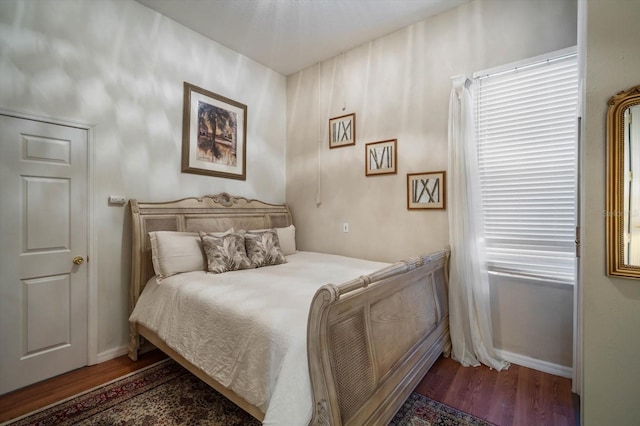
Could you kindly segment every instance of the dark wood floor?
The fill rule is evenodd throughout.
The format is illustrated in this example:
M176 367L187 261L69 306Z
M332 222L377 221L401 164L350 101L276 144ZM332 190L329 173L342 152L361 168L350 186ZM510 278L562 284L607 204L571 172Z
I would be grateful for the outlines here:
M20 416L95 387L154 363L167 357L157 349L141 356L137 362L133 362L125 355L112 360L92 366L81 368L70 372L0 396L0 423Z
M448 358L440 358L429 371L415 390L428 397L501 426L519 426L548 425L552 426L579 425L579 397L571 392L571 380L512 364L508 370L498 372L485 366L464 368L458 363Z
M558 426L579 424L576 414L578 410L577 399L572 395L570 380L515 365L500 373L485 367L465 368L448 358L440 358L427 374L416 389L421 394L489 421L501 426L548 425ZM0 422L6 421L125 375L165 358L164 354L157 350L141 356L140 360L134 363L124 356L93 366L82 368L28 387L0 396Z

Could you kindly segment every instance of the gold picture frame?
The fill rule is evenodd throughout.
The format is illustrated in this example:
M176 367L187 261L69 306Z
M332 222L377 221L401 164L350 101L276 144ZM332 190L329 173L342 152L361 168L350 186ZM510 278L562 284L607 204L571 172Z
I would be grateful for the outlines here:
M435 209L446 209L446 171L438 171L436 172L412 173L407 174L407 208L410 210Z
M618 277L640 279L640 197L638 197L638 186L640 171L637 148L640 144L640 128L637 120L640 116L640 84L613 95L609 100L606 121L607 179L606 190L606 208L604 212L606 227L606 266L608 275Z
M247 106L238 102L188 83L184 81L183 124L182 159L182 172L242 180L246 180L246 148Z

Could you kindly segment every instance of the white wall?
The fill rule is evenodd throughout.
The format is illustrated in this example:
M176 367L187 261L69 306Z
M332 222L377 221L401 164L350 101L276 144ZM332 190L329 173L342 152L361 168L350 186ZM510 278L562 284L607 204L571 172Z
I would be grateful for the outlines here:
M640 281L608 277L605 272L605 224L603 214L606 188L605 121L608 99L617 92L640 84L640 26L640 2L633 0L585 0L587 8L586 49L586 92L585 135L582 155L583 167L583 231L581 239L583 244L583 280L582 295L583 317L583 379L581 395L582 424L586 426L613 425L637 425L640 416Z
M127 342L130 223L126 207L109 207L107 200L110 193L146 201L159 201L226 191L230 193L275 202L285 202L286 84L283 76L190 30L132 0L63 0L51 1L29 0L2 0L0 6L0 108L94 125L93 151L95 155L94 215L97 231L97 253L92 253L92 261L96 260L99 300L98 327L98 352L110 351L123 345ZM247 152L247 182L181 173L182 98L184 81L188 82L248 105Z
M494 343L496 347L513 354L526 356L533 359L532 364L526 366L565 376L570 378L573 361L573 308L574 286L524 279L496 276L490 276L492 318ZM554 365L539 364L535 360L540 360ZM520 360L512 360L517 364Z
M575 0L477 0L366 44L287 78L287 201L291 207L297 227L298 246L302 249L391 261L442 248L448 244L447 211L408 211L406 205L406 173L445 170L447 165L447 120L451 77L501 65L575 45L577 32L577 8ZM493 281L492 286L493 319L499 348L564 366L571 365L572 343L572 288L560 289L515 282ZM365 143L398 138L398 175L364 177ZM357 146L328 150L328 118L356 112ZM321 190L321 205L315 205L319 174ZM525 308L530 322L515 321L522 313ZM350 222L350 233L342 233L342 222Z

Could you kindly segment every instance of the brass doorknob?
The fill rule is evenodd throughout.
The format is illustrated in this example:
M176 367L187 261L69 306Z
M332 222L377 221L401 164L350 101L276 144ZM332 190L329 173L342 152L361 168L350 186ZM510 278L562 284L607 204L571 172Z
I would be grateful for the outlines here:
M77 256L73 258L73 263L77 265L81 265L84 261L84 258L81 256Z

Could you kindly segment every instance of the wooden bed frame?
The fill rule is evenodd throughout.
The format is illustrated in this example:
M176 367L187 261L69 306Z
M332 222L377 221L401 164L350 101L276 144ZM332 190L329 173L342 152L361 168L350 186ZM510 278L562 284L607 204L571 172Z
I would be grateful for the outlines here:
M313 299L310 309L307 340L309 370L313 395L313 425L348 425L387 424L440 355L450 351L448 316L448 267L449 249L396 263L376 272L339 285L328 284L319 289ZM275 205L222 193L200 198L190 198L162 203L141 203L133 199L130 203L132 218L132 268L130 292L130 311L132 311L148 279L154 275L148 233L154 231L212 232L230 229L255 229L285 227L292 224L292 216L286 204ZM260 421L264 419L262 411L220 384L169 347L152 331L135 323L130 323L129 357L133 360L152 343L198 377Z

